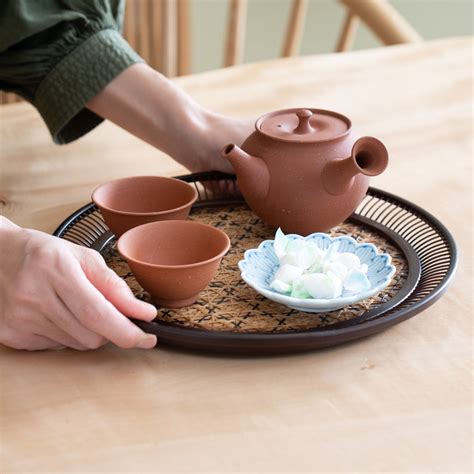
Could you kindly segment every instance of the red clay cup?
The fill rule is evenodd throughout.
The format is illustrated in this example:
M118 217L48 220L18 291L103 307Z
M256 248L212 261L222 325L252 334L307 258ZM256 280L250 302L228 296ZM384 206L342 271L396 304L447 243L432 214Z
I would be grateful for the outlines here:
M184 220L188 217L192 204L198 199L198 194L195 188L189 184L177 179L157 176L134 176L111 181L97 188L92 195L92 199L100 210L107 225L114 234L118 237L130 229L143 224L151 222L169 220Z
M119 253L126 259L139 284L151 295L153 303L163 307L174 308L189 306L197 300L199 294L209 283L213 278L223 257L230 248L230 239L224 232L210 225L191 221L164 221L145 224L129 230L120 237L117 245Z

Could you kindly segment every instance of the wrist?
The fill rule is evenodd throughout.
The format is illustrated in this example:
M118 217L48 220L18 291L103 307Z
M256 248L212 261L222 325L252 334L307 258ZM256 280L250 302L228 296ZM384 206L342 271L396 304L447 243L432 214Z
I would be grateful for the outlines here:
M176 144L179 149L172 156L193 172L210 171L209 162L210 157L219 157L221 145L219 140L221 133L222 121L220 116L208 110L199 107L191 110L185 133L186 137L185 141L176 140Z
M201 118L201 126L199 130L200 136L195 142L196 148L193 158L193 162L189 168L194 172L215 170L230 173L234 172L229 162L221 156L222 149L230 143L241 145L254 129L254 124L252 119L242 119L229 117L207 110L203 110Z
M4 216L0 215L0 233L3 234L9 232L13 230L17 230L22 229Z
M31 233L37 232L33 230L20 227L5 217L0 215L0 262L4 261L13 254L15 254L18 248L23 245L26 240L29 239Z
M15 268L15 258L21 255L21 242L23 241L22 236L25 230L18 226L5 217L0 215L0 288L5 288L9 278L12 278L12 268Z

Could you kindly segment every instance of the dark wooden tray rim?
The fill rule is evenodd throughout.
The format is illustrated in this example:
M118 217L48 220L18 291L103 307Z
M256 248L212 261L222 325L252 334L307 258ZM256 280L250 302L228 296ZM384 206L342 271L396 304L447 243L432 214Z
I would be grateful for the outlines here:
M162 322L145 322L132 319L132 321L144 330L157 335L161 344L167 344L201 352L211 352L246 355L278 354L314 350L336 345L372 335L413 317L433 304L444 294L453 278L457 267L458 259L457 247L451 234L441 222L427 211L405 199L384 191L371 187L367 193L400 205L430 225L440 235L448 250L450 258L450 265L444 276L433 290L416 302L404 305L403 301L411 294L420 276L421 266L415 250L406 240L390 229L364 216L353 214L349 220L361 223L382 234L404 252L407 259L410 271L407 280L397 296L388 302L356 318L329 326L298 331L271 333L240 333L228 331L210 331L202 329L184 327ZM53 235L63 237L66 231L84 216L96 210L94 203L89 203L76 211L61 223ZM235 176L222 173L212 172L180 176L176 178L189 182L199 182L211 180L235 180ZM214 199L208 202L199 200L194 207L233 205L244 205L243 198L233 196L231 199ZM92 248L101 251L115 236L108 232L96 240Z

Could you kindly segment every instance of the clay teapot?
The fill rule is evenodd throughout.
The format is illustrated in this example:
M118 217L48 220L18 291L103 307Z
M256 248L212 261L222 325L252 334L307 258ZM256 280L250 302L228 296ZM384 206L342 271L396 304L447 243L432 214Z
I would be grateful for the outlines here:
M374 137L357 138L353 131L351 122L347 117L331 111L316 109L287 109L266 114L256 121L255 130L245 141L241 148L231 143L224 148L221 155L229 160L236 174L239 187L249 206L262 220L275 227L281 227L285 233L294 233L305 235L319 231L326 231L345 220L355 210L366 194L370 176L376 176L384 171L388 163L388 154L384 145Z

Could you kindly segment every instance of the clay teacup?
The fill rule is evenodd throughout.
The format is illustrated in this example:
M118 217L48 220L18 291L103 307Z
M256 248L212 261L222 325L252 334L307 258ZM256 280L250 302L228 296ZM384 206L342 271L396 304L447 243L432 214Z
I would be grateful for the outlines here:
M230 238L222 231L209 225L191 221L163 221L145 224L134 228L125 233L119 238L117 246L119 252L127 261L139 284L151 295L153 303L163 307L176 308L190 305L196 301L200 292L205 288L215 275L222 258L230 248Z
M92 195L92 199L100 210L105 221L112 232L118 237L131 228L147 223L157 221L187 219L192 205L197 199L198 195L196 189L190 185L178 179L156 176L135 176L111 181L97 188Z

